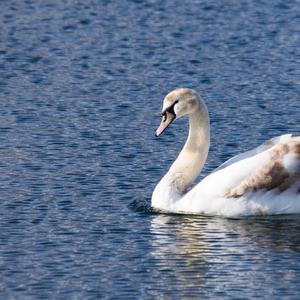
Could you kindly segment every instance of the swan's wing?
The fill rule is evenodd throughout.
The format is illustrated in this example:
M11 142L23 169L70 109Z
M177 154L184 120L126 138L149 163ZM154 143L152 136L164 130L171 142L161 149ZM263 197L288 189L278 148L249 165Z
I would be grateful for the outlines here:
M223 164L221 168L205 178L194 188L194 192L201 191L208 195L222 196L228 198L235 198L240 197L249 192L264 190L270 190L277 189L280 193L292 187L297 187L297 192L300 187L300 137L293 137L290 135L285 135L273 139L253 150L240 155Z
M276 137L275 137L265 142L261 145L251 150L237 155L231 158L222 164L217 168L212 172L214 172L218 171L227 167L232 164L237 162L254 156L268 149L281 142L282 143L289 140L292 136L291 134L287 134Z

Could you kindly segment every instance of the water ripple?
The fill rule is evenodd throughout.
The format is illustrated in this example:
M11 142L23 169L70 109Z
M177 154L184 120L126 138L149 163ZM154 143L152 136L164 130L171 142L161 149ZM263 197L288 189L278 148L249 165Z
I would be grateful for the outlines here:
M299 253L299 216L283 216L263 218L227 219L198 216L165 215L153 210L150 205L152 190L178 153L186 135L186 120L179 120L168 133L157 140L153 133L160 120L161 100L168 91L181 85L197 89L208 104L212 125L212 145L204 175L233 155L257 145L270 137L288 132L299 133L300 129L297 114L299 110L299 11L297 1L231 1L227 2L195 1L97 1L17 1L0 1L0 91L1 95L0 126L0 182L0 285L1 297L6 299L63 298L117 299L204 298L280 298L298 299L300 274Z

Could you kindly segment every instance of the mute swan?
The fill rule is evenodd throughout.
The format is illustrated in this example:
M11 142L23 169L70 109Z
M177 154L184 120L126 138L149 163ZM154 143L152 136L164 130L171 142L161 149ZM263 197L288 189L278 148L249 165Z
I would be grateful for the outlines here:
M200 172L206 160L210 142L210 132L209 117L206 105L200 97L194 90L186 88L179 88L169 93L164 99L162 113L163 118L155 134L157 136L161 135L173 121L185 115L189 116L189 132L187 140L181 152L166 174L154 189L151 204L156 209L167 212L200 214L219 215L230 217L240 216L295 213L300 213L300 137L289 134L276 137L254 149L236 156L227 161L190 190L191 185Z

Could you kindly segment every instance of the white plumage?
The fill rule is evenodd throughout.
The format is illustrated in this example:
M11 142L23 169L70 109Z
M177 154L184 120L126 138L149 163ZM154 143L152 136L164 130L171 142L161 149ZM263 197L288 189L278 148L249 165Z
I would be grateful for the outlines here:
M300 137L294 137L289 134L274 138L254 149L238 155L230 159L190 190L191 185L203 167L207 156L210 140L210 132L209 119L206 106L202 100L194 90L181 88L173 91L165 97L163 108L163 119L155 134L159 136L170 124L175 119L185 115L189 115L189 136L181 152L166 174L157 185L152 196L152 206L157 209L168 212L217 215L221 215L229 217L272 214L300 213Z

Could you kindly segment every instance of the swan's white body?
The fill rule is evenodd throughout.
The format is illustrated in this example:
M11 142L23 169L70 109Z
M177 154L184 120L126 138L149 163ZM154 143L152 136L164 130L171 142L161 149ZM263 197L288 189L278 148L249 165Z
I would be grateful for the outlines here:
M300 213L300 137L294 137L289 134L277 137L252 150L234 157L226 162L194 187L188 191L192 183L201 171L207 157L210 140L210 133L208 112L204 103L194 90L186 89L178 89L165 96L163 112L164 118L157 131L157 135L161 134L174 119L185 115L189 115L189 135L185 145L176 160L167 173L156 186L152 196L152 207L167 212L218 215L230 217L252 215Z

